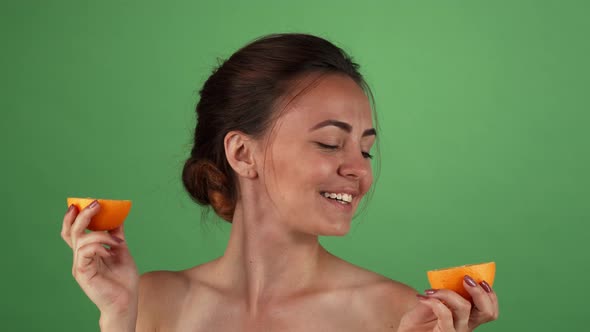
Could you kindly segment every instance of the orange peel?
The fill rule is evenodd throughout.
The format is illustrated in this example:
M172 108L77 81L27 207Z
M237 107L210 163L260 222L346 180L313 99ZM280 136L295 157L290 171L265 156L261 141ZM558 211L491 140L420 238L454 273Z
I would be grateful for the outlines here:
M495 276L496 266L495 262L487 262L485 263L480 263L427 271L427 275L430 285L434 289L448 289L456 292L468 300L472 298L470 295L465 289L463 285L464 276L468 275L478 283L478 284L484 280L491 286L493 286Z
M91 221L87 227L87 229L94 231L102 231L115 229L123 224L131 208L132 202L129 200L96 199L100 206L100 210L97 214L93 216ZM68 197L67 202L68 207L74 204L78 209L80 211L92 203L96 198L78 198Z

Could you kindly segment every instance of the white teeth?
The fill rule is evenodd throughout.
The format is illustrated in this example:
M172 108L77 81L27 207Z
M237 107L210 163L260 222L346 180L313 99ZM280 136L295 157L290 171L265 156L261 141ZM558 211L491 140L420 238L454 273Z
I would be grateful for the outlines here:
M342 203L351 203L352 201L352 195L344 193L332 193L324 192L323 195L324 197L334 199Z

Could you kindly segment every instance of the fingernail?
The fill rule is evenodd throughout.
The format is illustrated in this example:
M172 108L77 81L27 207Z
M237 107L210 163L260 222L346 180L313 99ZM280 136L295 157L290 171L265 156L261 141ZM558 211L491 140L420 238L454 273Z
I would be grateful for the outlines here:
M95 200L87 207L90 209L91 209L98 205L98 201L96 200Z
M470 276L466 275L465 274L464 279L469 286L476 287L477 285L477 284Z
M436 293L438 291L434 289L428 289L424 291L426 292L425 293L428 295L432 295Z
M67 212L65 213L67 214L71 212L72 212L75 207L74 203L73 205L72 203L68 208Z
M487 293L491 293L492 291L491 287L485 280L480 283L480 284L484 289Z
M430 298L421 294L416 294L416 295L419 299L426 300L424 299L428 299Z
M120 238L113 235L110 236L117 242L120 243L124 242L124 240Z

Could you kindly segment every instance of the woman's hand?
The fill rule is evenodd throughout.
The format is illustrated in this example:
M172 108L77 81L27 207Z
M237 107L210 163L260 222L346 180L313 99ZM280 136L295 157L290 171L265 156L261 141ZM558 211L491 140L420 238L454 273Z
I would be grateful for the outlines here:
M63 239L73 250L73 265L72 272L75 279L92 302L96 304L101 313L101 325L105 324L126 325L122 327L134 329L137 312L138 286L139 277L135 263L131 256L125 241L123 226L108 232L92 232L86 233L85 231L93 216L97 214L101 207L96 201L78 213L77 209L74 205L69 208L64 217L61 235ZM110 246L107 249L104 245Z
M399 327L398 332L472 332L476 327L484 323L497 319L499 311L497 295L485 281L478 285L471 277L465 276L463 284L465 288L472 297L472 303L465 299L455 292L443 289L437 290L426 290L426 296L418 294L419 302L417 306L403 316Z

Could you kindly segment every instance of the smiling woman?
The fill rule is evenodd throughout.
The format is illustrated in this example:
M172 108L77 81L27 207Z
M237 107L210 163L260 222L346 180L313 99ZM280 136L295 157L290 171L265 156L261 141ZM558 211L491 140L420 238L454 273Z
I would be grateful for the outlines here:
M305 34L276 34L257 39L239 50L212 72L200 92L193 149L183 169L183 182L189 194L199 204L212 207L217 214L232 224L230 239L223 257L183 271L155 271L139 276L126 245L122 227L108 233L83 231L100 208L98 203L79 212L73 207L65 214L62 233L64 239L74 250L74 276L88 296L101 310L101 330L233 331L468 331L498 315L496 293L466 278L464 286L474 300L471 304L453 291L431 290L421 297L413 288L351 264L331 254L320 245L318 237L322 235L342 236L347 233L359 203L372 186L371 149L377 137L367 85L355 64L345 52L325 39Z
M278 214L273 219L282 221L290 229L318 235L343 235L348 232L353 215L360 201L371 186L373 180L370 160L368 155L376 135L366 135L374 131L372 122L371 109L367 98L362 89L350 78L341 74L331 74L317 78L313 75L314 87L290 102L289 108L285 110L277 120L266 141L262 141L258 151L269 145L267 165L260 170L265 172L262 178L267 179L261 184L268 188L269 197ZM264 205L260 205L266 214L270 211ZM347 201L342 200L342 195L346 195ZM261 197L256 191L254 197ZM330 198L325 197L326 192Z

